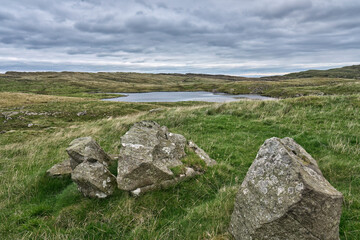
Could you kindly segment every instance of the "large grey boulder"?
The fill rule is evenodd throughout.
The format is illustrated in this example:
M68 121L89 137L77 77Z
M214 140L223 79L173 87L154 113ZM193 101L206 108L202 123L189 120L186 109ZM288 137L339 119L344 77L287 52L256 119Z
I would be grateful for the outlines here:
M211 166L217 163L212 159L200 148L193 141L188 144L185 137L179 134L171 133L165 126L161 126L155 122L151 121L143 121L134 124L126 134L121 137L121 147L119 156L117 181L119 189L130 191L134 195L139 195L149 191L161 188L165 188L187 179L203 173L205 169L201 168L194 169L192 165L188 163L184 164L181 159L186 156L185 149L186 146L200 157L200 161L204 161L204 165Z
M67 177L71 175L72 170L70 166L70 159L69 159L57 164L56 164L49 169L47 170L46 174L51 177L57 177L55 178L62 177Z
M70 165L73 170L76 166L85 161L92 162L99 162L105 165L106 167L110 163L111 159L104 151L95 140L90 137L81 137L83 138L78 138L72 141L69 146L66 150L68 154L70 157Z
M324 178L315 160L299 145L292 138L269 138L261 147L242 184L236 197L234 211L232 215L229 229L231 234L237 239L287 239L291 240L312 239L339 240L339 226L343 196Z
M98 162L91 162L85 161L76 166L71 175L72 180L77 184L79 191L83 193L84 196L94 198L104 198L112 194L116 187L116 177L112 174L110 172L102 163Z
M134 190L142 187L160 183L160 182L173 179L174 175L170 168L182 165L181 158L185 156L185 151L186 139L182 135L171 133L168 130L165 126L162 127L154 121L143 121L142 122L136 123L131 128L121 139L122 146L120 152L118 167L118 175L117 177L118 187L123 190Z

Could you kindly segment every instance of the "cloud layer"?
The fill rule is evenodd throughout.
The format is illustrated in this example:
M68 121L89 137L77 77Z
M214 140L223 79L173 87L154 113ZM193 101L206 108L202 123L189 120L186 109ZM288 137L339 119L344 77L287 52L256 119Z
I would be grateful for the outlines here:
M60 71L64 70L81 71L127 71L150 72L187 72L218 73L240 75L261 75L282 73L312 68L326 68L360 63L360 2L356 0L337 1L333 0L260 0L256 1L244 0L227 0L219 1L211 0L153 1L139 0L132 1L88 0L65 0L61 1L49 0L3 0L0 12L0 71L16 70L21 71Z

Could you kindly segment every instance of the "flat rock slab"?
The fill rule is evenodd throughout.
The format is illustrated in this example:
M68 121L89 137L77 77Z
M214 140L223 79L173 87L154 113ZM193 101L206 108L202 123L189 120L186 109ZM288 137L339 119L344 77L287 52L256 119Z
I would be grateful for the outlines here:
M53 166L46 172L48 176L53 177L66 177L71 175L72 170L70 166L70 159L69 159L57 164L56 164Z
M247 240L254 239L315 239L339 240L339 226L343 196L324 178L315 160L299 145L292 138L269 138L261 147L242 184L236 197L234 211L232 215L229 229L231 234L237 239Z
M99 162L105 165L106 167L110 163L111 159L100 146L95 140L90 137L81 137L83 138L78 138L72 141L69 146L66 150L68 154L70 157L70 165L73 170L76 166L85 161L92 162Z
M98 162L90 162L86 161L76 166L71 175L72 180L77 184L79 191L83 193L84 196L94 198L104 198L112 194L116 187L116 177L112 174L110 172L102 163Z

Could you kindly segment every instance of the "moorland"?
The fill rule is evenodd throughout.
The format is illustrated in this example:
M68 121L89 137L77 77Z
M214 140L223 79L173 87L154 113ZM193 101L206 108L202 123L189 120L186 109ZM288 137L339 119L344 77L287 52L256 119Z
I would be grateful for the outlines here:
M98 73L66 72L8 72L0 76L0 239L232 239L227 231L236 193L261 144L269 137L292 137L317 160L321 170L328 181L344 195L343 210L340 225L340 239L360 239L360 66L351 66L324 71L315 70L263 78L249 78L221 75L190 74ZM57 179L46 177L45 170L67 158L65 149L73 139L84 136L92 136L109 154L119 154L120 138L134 122L151 119L168 127L171 132L178 133L194 141L218 162L217 166L208 169L205 174L167 189L154 191L137 198L119 190L112 196L102 200L84 198L70 179ZM279 98L273 101L245 100L227 103L191 102L163 103L143 103L105 102L100 99L114 97L116 92L181 91L197 91L201 90L240 94L252 93ZM111 170L116 172L116 166Z

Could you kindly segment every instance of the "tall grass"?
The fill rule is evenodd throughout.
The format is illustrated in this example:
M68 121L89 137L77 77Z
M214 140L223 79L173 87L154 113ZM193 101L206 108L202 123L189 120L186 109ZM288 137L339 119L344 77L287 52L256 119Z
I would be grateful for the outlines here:
M133 113L78 121L56 128L26 130L20 129L0 135L0 223L0 239L230 239L227 230L236 192L263 141L271 137L292 137L300 144L317 160L324 175L334 187L343 193L345 197L340 227L341 239L360 239L360 158L359 151L360 95L349 96L315 96L275 101L244 101L221 104L210 104L194 106L168 106L162 111L149 113L146 108ZM69 179L52 179L45 176L45 171L53 165L67 158L65 149L72 139L83 136L93 136L105 150L111 154L118 154L120 146L120 138L133 123L144 119L153 120L169 127L171 131L182 134L188 139L192 139L212 157L218 161L219 165L208 169L205 174L165 190L160 190L148 193L138 198L134 198L119 190L108 199L100 200L84 198L77 190L75 184ZM108 107L102 102L94 101L93 106Z

